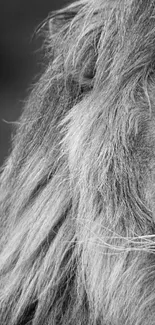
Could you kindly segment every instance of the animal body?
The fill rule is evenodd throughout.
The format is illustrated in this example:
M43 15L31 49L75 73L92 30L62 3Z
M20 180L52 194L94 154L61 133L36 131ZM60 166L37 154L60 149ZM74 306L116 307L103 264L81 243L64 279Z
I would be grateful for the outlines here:
M13 139L12 150L1 171L0 208L0 325L155 325L155 0L85 0L76 2L50 15L43 27L47 30L47 48L48 64L44 73L34 88L25 106Z

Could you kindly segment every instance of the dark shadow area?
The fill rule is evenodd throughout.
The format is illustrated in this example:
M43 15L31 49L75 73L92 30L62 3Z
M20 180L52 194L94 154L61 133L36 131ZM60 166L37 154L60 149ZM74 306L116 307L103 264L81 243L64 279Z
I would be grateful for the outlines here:
M52 11L60 8L69 2L66 0L59 0L55 1L51 0L26 0L16 0L12 1L8 0L1 0L0 5L0 31L1 29L0 37L0 166L8 154L10 148L12 124L11 122L16 121L20 114L23 106L23 102L27 97L33 84L37 79L43 69L43 52L42 48L43 38L36 35L35 30L48 15Z

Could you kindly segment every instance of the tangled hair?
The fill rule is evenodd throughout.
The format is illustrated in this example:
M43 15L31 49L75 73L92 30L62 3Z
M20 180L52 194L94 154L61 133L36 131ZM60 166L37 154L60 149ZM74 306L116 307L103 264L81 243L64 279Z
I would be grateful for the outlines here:
M18 124L16 134L13 139L12 152L5 164L1 173L0 258L0 325L155 325L155 137L155 0L82 0L52 14L48 20L47 53L49 62L45 72L31 93Z

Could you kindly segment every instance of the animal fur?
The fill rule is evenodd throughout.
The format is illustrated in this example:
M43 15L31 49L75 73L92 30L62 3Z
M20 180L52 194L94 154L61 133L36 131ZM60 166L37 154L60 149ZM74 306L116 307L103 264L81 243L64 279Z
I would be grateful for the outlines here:
M12 147L12 152L3 167L1 175L1 205L0 228L1 239L0 252L0 325L7 325L134 325L155 325L155 319L155 0L82 0L52 14L44 25L44 30L48 26L47 45L48 65L43 75L31 93L18 124Z

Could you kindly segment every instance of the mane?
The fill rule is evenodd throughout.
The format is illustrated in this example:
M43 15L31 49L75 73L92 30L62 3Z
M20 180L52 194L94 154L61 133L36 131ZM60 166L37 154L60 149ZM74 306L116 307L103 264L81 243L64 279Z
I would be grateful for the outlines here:
M7 325L128 325L154 325L155 315L155 187L154 182L155 130L155 0L143 0L87 0L76 2L50 15L42 28L47 30L46 43L48 63L44 73L32 91L17 125L12 144L12 150L1 171L0 206L0 325Z

